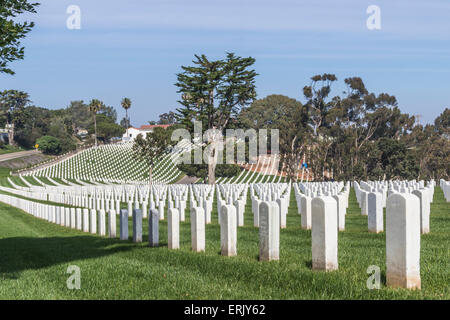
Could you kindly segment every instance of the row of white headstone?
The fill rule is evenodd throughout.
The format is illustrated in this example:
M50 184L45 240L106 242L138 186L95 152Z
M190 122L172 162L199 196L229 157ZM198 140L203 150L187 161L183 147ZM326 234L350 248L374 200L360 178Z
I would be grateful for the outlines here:
M309 230L312 226L312 200L316 197L324 197L322 196L330 197L335 200L337 225L338 231L345 231L345 217L348 206L349 188L349 182L345 185L341 182L317 182L309 183L294 184L294 189L298 212L301 216L301 225L302 229Z
M0 194L0 201L20 209L36 217L58 225L67 227L94 234L98 233L101 237L106 235L106 214L105 210L99 210L83 208L71 208L67 207L50 205L2 194ZM110 210L108 214L109 237L116 238L116 214L114 210Z
M440 181L440 186L443 191L444 195L445 198L447 202L450 202L450 181L446 181L442 179Z
M420 234L424 229L424 221L422 213L426 211L421 203L429 203L426 197L432 195L433 181L426 185L408 183L398 184L400 190L393 184L382 182L353 183L362 211L366 202L370 231L380 232L379 226L383 224L383 193L386 193L386 248L387 284L393 287L420 288ZM294 190L304 229L312 229L312 252L313 270L336 270L338 266L337 256L338 238L338 230L345 229L345 212L348 205L349 184L338 183L294 184ZM250 185L254 223L259 228L260 260L278 260L280 230L286 217L290 196L290 183L277 185ZM167 196L169 206L168 215L168 225L169 249L179 248L179 223L184 212L187 198L190 194L191 237L193 251L205 251L205 226L208 222L207 211L211 208L215 188L208 186L178 186L170 189L169 193L164 192L163 199ZM33 215L51 222L92 233L97 233L97 218L99 225L99 235L105 235L105 212L109 213L110 229L110 236L115 237L115 216L119 205L97 209L67 208L42 204L1 194L0 201L16 206ZM237 227L242 219L239 213L239 203L243 202L245 207L247 185L233 186L216 186L221 234L222 255L232 256L237 254ZM142 241L142 218L149 214L149 241L151 246L158 245L158 221L164 219L164 202L160 200L159 211L152 207L147 211L145 200L140 208L138 200L133 204L129 201L127 210L120 210L121 239L128 240L128 217L133 215L133 241L138 242ZM371 230L371 218L373 216L375 229ZM371 192L366 191L368 187Z
M69 157L61 161L42 168L36 169L23 175L34 175L50 177L69 178L79 178L90 181L99 180L106 178L122 178L117 181L123 182L127 180L134 180L142 182L146 180L144 177L148 172L144 163L140 162L131 162L125 169L117 165L117 163L122 163L129 158L131 152L132 143L123 143L125 144L104 145L90 148ZM181 156L183 152L189 151L191 147L191 143L186 140L182 140L177 145L173 152L161 158L158 162L154 169L153 176L153 181L162 183L171 181L181 173L176 167L173 160L175 160Z
M358 182L354 182L354 187L358 203L361 209L361 214L368 216L368 226L369 232L379 233L383 231L383 210L386 206L386 201L389 196L396 193L411 194L419 199L420 223L420 229L422 234L430 233L430 207L434 194L434 181L428 182L426 187L423 181L416 183L415 181L407 182L406 181L384 182L374 181L376 182L361 182L359 185Z

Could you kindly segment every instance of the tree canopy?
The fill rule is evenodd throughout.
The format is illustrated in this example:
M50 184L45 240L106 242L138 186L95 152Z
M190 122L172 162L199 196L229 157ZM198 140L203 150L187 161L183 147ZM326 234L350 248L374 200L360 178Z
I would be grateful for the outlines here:
M16 73L9 67L9 63L14 61L24 59L25 50L20 41L31 31L34 26L34 22L16 22L15 20L20 14L27 13L36 13L36 8L40 3L30 3L25 0L2 0L0 3L0 73L4 73L12 75Z
M226 59L210 60L204 55L196 55L192 66L181 66L183 71L177 75L178 81L176 85L181 96L179 103L183 106L177 109L177 119L193 133L193 121L201 121L203 130L214 129L221 132L229 126L230 120L236 117L242 108L251 103L256 97L255 77L257 73L251 68L255 61L251 56L245 58L237 56L233 53L227 53ZM215 184L215 170L217 162L217 154L216 150L217 134L211 134L207 143L208 153L208 183Z

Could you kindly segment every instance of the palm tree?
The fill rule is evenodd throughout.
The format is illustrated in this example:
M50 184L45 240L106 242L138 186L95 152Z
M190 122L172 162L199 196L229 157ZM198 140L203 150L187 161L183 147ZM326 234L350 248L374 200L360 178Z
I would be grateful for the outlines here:
M123 98L121 102L122 107L125 109L126 113L127 124L126 125L126 134L128 138L128 134L129 122L127 110L131 107L131 100L128 98Z
M96 117L97 111L98 113L103 106L103 102L97 99L92 99L89 105L89 109L91 113L92 111L94 118L94 122L95 140L95 146L97 146L97 132Z

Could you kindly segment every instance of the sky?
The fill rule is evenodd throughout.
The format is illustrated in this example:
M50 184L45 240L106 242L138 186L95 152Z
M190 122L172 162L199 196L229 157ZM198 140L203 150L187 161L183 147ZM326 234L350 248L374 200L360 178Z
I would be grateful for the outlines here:
M139 0L40 0L37 14L23 15L18 19L36 22L36 26L22 42L25 47L25 59L9 64L17 74L13 76L0 73L0 89L15 89L28 92L34 105L53 109L67 107L71 101L97 98L116 108L119 121L125 114L119 103L124 96L133 100L129 112L132 125L139 126L158 119L159 114L175 110L179 96L175 84L182 65L191 65L195 54L205 54L212 59L224 58L227 52L233 52L240 56L253 56L256 60L254 67L258 75L256 80L258 99L273 94L283 94L303 102L302 89L314 74L334 73L339 79L332 92L339 95L345 88L343 79L355 76L361 77L369 91L378 94L383 92L396 96L401 111L414 115L421 115L420 123L431 123L450 103L450 0L338 0L302 1L298 0ZM380 29L369 30L366 23L371 14L366 11L371 4L380 7ZM69 29L67 7L77 5L80 9L81 29Z

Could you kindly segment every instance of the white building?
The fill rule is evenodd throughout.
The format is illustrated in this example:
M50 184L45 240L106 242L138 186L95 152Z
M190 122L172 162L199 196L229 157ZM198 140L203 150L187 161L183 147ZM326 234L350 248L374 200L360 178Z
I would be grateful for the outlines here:
M136 128L132 127L128 128L128 136L126 131L122 137L122 141L134 141L135 138L140 134L142 134L145 138L146 133L151 132L152 132L154 128L159 127L166 129L166 128L170 126L170 124L168 125L143 125L139 128Z

